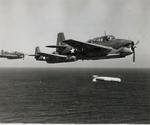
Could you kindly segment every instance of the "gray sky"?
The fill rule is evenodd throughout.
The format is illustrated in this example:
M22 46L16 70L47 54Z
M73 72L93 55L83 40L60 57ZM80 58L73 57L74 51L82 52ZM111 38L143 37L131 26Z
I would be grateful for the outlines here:
M101 67L138 67L136 68L145 67L150 67L150 53L149 49L150 43L150 7L149 9L150 1L148 0L0 0L0 49L11 51L16 50L31 54L34 53L35 46L40 46L42 51L47 52L51 52L55 50L43 47L46 45L56 44L56 38L58 32L64 32L66 38L70 38L82 41L84 42L91 38L99 36L104 35L104 31L117 37L117 38L121 38L130 39L134 41L140 40L140 44L136 50L136 62L134 65L132 62L132 56L127 57L123 59L100 60L94 61L79 61L71 63L55 64L48 64L44 62L35 61L32 57L26 57L25 60L15 60L11 61L6 59L0 59L0 67Z

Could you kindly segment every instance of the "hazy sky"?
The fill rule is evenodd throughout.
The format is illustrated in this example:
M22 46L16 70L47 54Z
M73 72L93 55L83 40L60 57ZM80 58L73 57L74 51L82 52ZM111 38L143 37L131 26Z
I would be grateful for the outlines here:
M33 57L26 57L25 60L14 60L0 59L0 67L61 67L126 67L150 67L150 50L149 52L150 44L150 0L0 0L0 50L2 49L10 51L16 50L31 54L34 53L35 46L40 46L43 52L51 52L55 50L44 47L47 45L56 44L56 38L58 32L64 32L66 38L70 38L82 41L84 42L91 38L99 36L104 34L104 31L117 37L117 38L121 38L130 39L134 41L140 40L140 44L136 50L136 62L134 65L132 62L132 56L127 57L122 59L100 60L94 61L79 61L71 63L55 64L48 64L44 62L35 61Z

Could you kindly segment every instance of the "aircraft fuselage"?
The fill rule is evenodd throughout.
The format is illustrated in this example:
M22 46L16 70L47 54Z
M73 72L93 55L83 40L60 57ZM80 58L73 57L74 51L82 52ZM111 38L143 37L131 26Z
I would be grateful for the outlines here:
M90 60L90 59L94 60L99 59L105 59L116 58L120 58L124 57L133 53L131 49L131 43L134 41L122 39L117 39L113 36L109 36L111 37L108 39L104 38L107 36L102 36L104 37L98 37L87 41L87 43L98 45L107 46L107 47L111 47L113 49L110 52L106 51L101 51L98 49L91 49L91 50L89 49L88 51L83 49L79 50L78 49L77 56L78 54L78 59L83 59L83 60L85 59ZM108 35L107 37L109 37Z
M11 53L12 52L9 52L1 50L0 58L14 59L19 59L24 58L24 53L21 53L16 51Z

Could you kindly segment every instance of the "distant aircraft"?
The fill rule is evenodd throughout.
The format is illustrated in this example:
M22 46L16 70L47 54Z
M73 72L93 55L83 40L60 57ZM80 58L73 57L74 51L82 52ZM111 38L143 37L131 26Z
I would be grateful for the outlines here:
M103 76L93 75L93 80L92 81L94 82L101 81L114 82L121 82L121 79L116 77L109 77Z
M9 52L2 50L1 49L0 58L14 59L19 59L23 58L24 60L25 54L20 52L15 51L13 52Z
M138 40L137 43L135 43L131 40L121 39L115 38L115 37L111 35L106 35L105 33L105 36L98 37L88 40L86 43L84 42L79 41L71 39L65 40L63 40L63 43L65 43L74 48L74 55L78 61L79 59L84 60L93 60L104 59L121 58L125 57L129 55L133 54L133 62L135 62L135 50L136 46L139 42Z
M57 40L57 44L55 45L47 46L45 47L56 48L56 52L55 50L54 52L50 54L51 53L45 53L41 52L39 47L36 47L35 50L35 54L31 55L28 56L34 56L37 61L46 61L48 63L58 63L69 62L73 62L77 60L76 57L76 55L75 57L73 52L72 54L72 49L73 49L72 47L62 42L65 40L64 33L58 33Z
M50 54L49 53L45 53L41 52L39 47L36 47L35 50L35 54L33 55L28 55L30 56L34 56L34 58L38 61L46 61L48 63L56 63L71 62L76 61L76 57L72 55L73 56L69 55L60 55L55 52Z

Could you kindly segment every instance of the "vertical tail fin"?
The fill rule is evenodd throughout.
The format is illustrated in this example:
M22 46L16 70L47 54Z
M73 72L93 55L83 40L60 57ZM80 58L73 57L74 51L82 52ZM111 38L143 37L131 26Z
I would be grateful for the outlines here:
M57 45L63 45L63 42L61 42L65 40L65 38L64 34L65 33L61 32L59 34L58 32L57 39Z
M63 32L59 32L57 36L57 43L58 47L60 45L64 45L66 44L62 42L65 40L65 37ZM56 52L60 53L65 50L62 48L56 48Z
M36 47L35 50L35 55L38 55L39 52L41 52L39 47Z

